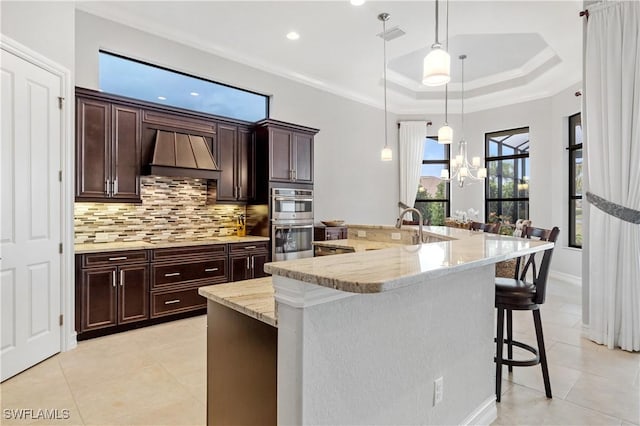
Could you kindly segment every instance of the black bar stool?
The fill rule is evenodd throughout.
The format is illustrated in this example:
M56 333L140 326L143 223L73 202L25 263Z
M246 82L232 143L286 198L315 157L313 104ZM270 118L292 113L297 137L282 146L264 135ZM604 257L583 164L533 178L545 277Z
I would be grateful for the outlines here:
M539 308L545 302L546 286L553 248L544 251L539 271L536 270L536 264L535 253L517 260L514 279L504 278L496 278L495 297L495 305L498 311L496 345L496 400L500 403L501 393L502 365L506 365L511 373L513 366L532 366L541 364L546 396L552 398L540 313ZM512 310L532 310L538 349L518 341L513 340L512 325ZM523 238L534 238L544 241L555 242L560 230L556 227L550 230L532 227L526 227L523 232ZM527 360L513 360L513 345L533 353L534 358ZM505 311L507 318L507 339L503 337ZM503 358L503 343L507 344L507 358ZM531 268L533 278L532 282L527 281L527 274ZM521 269L521 262L525 263Z
M469 229L472 230L481 231L494 234L499 234L501 226L500 222L493 223L471 222Z

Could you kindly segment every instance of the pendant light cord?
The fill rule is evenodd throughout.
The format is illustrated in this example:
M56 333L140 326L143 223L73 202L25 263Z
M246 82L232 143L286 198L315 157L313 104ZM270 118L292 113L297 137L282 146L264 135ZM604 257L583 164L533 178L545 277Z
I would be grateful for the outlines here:
M384 82L384 103L385 121L384 125L385 133L385 148L388 147L388 133L387 126L388 128L387 111L387 72L386 49L386 21L387 17L383 21L383 52L384 68L383 72Z
M461 97L461 107L462 105L461 112L461 126L462 140L464 140L464 60L466 57L466 55L460 55L461 63L462 63L461 78L461 90L462 88Z
M439 13L438 0L435 0L435 44L439 44L439 26L438 21L439 21L438 17Z
M445 49L448 53L448 49L449 27L449 1L447 0L446 5L446 32L445 45ZM448 125L448 82L445 86L445 125L449 126Z

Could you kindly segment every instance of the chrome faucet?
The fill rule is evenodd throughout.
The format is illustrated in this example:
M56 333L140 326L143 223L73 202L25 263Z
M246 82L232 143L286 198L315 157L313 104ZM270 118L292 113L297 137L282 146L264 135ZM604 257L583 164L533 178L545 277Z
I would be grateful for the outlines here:
M402 222L404 215L408 212L414 212L418 214L419 220L419 228L418 235L414 235L413 244L423 243L423 218L422 214L419 210L415 208L408 207L403 209L396 223L395 227L399 229L401 228ZM415 237L418 237L418 241L415 241Z

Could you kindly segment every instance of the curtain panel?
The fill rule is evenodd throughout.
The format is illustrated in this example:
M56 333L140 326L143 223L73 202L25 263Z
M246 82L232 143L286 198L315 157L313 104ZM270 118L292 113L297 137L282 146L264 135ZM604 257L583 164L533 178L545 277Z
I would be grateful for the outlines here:
M584 118L584 137L588 192L608 202L636 211L640 209L640 2L620 1L601 4L589 8L585 45ZM585 259L589 285L589 338L611 348L618 347L630 351L640 351L640 225L615 217L612 213L593 204L588 209L587 249Z
M400 122L399 139L400 190L400 201L408 206L413 207L415 202L420 181L422 162L424 151L424 145L426 137L426 121L404 121Z

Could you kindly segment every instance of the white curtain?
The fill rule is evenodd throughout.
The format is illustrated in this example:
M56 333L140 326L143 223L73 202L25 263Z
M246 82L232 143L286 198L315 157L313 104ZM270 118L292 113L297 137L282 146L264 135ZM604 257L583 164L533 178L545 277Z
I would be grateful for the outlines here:
M426 121L400 122L399 139L400 188L400 201L405 204L411 207L414 205L420 181L425 139L426 137Z
M611 202L635 210L640 209L640 3L634 1L615 1L590 7L585 42L585 101L584 116L585 158L588 176L588 191ZM630 351L640 351L640 225L620 220L591 205L589 211L587 235L588 256L584 261L588 262L589 298L589 337L596 342Z

